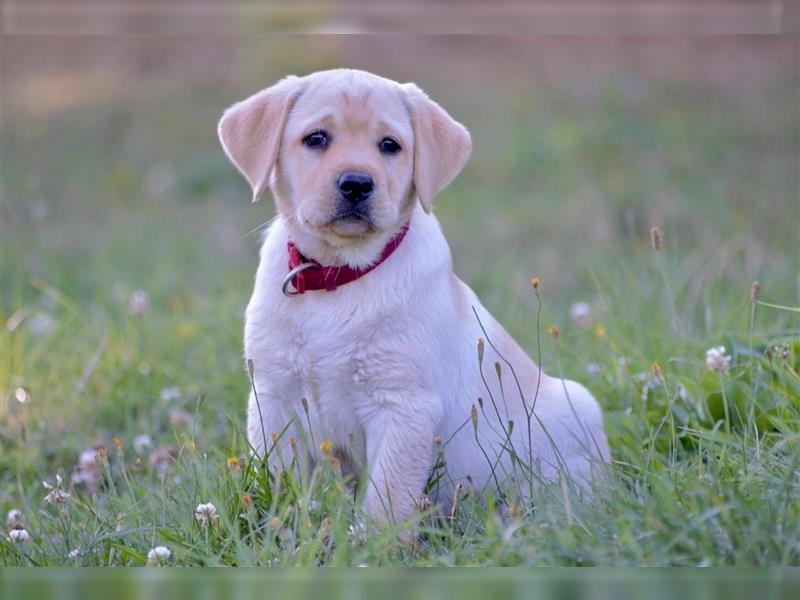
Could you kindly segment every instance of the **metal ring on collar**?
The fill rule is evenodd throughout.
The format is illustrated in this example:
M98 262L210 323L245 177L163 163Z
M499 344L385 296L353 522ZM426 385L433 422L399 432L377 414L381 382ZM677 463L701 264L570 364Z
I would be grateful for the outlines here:
M285 296L290 297L301 293L297 291L291 291L288 289L288 285L296 275L309 268L319 266L315 263L308 262L302 263L288 272L282 283L282 291Z

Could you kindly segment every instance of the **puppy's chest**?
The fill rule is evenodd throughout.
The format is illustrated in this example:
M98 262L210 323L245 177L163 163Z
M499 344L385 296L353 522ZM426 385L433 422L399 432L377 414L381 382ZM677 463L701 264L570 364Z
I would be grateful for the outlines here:
M251 340L247 353L261 357L262 364L269 363L267 370L273 383L281 382L288 389L301 387L306 394L320 402L331 402L341 408L341 402L346 399L356 402L368 402L373 399L377 391L392 385L399 374L406 371L402 366L408 353L401 350L397 327L390 315L367 316L358 314L358 310L343 313L323 310L309 311L300 309L295 312L276 312L248 323L248 336Z

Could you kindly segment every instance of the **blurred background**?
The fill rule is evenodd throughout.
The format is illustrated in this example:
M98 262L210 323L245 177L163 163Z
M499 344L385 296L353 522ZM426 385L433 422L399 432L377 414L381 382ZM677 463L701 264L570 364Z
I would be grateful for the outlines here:
M745 305L751 280L761 280L765 300L798 304L798 47L795 5L781 2L539 3L298 3L50 3L31 1L4 3L2 55L2 317L7 333L23 327L25 337L7 337L3 355L2 412L7 417L8 400L57 394L95 400L43 408L63 432L78 420L124 431L128 414L173 385L222 397L217 425L226 432L226 411L238 419L247 386L241 366L241 321L256 266L260 226L274 214L270 197L252 206L246 184L226 159L216 139L216 123L224 108L288 74L342 66L366 69L400 81L415 81L472 131L475 153L462 174L436 201L435 208L453 250L456 271L528 349L534 345L532 275L542 279L546 319L568 327L570 306L583 301L596 309L601 288L612 285L643 297L659 293L661 279L651 271L649 230L656 225L664 231L664 251L685 315L701 331L709 330L717 310ZM605 305L605 309L636 325L649 317L645 309Z

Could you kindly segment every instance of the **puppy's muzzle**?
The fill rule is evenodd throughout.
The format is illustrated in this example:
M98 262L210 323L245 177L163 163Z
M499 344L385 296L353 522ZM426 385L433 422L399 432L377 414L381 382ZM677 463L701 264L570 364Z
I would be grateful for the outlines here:
M337 186L342 199L353 205L356 205L369 199L372 194L374 187L374 182L372 176L367 173L355 171L346 171L340 175L337 181Z

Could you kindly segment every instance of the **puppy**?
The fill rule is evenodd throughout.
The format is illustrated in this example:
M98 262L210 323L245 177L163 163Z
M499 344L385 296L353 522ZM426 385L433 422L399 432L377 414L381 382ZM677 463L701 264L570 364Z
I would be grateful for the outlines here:
M487 311L470 288L453 274L450 252L438 222L431 212L433 199L461 171L471 151L470 133L414 84L401 84L363 71L336 69L300 77L290 76L227 109L217 129L226 154L252 186L254 202L270 187L278 212L264 239L253 294L246 311L245 356L252 364L254 388L249 400L247 427L249 442L258 454L268 453L270 465L289 466L296 451L307 467L324 458L321 447L364 467L367 476L362 505L378 521L410 518L441 453L447 465L431 493L446 508L457 483L534 491L534 483L568 477L579 483L591 478L594 466L609 459L601 411L593 396L580 384L546 376Z

